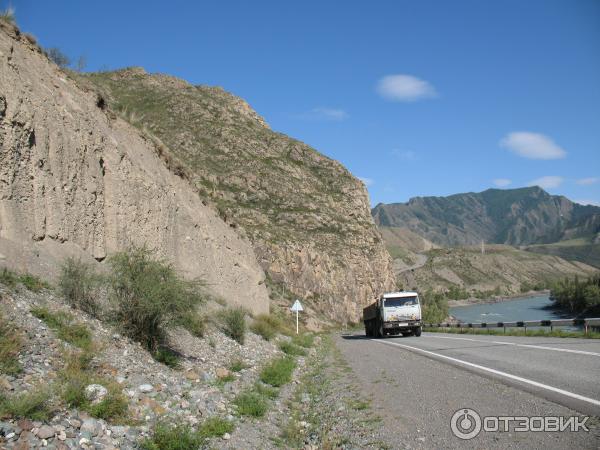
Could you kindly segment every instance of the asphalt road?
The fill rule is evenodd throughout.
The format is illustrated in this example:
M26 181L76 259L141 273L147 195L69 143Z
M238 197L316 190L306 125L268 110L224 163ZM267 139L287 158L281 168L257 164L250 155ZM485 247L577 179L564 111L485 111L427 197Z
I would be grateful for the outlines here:
M600 406L600 342L594 340L424 333L421 337L390 337L383 339L368 339L362 333L339 337L337 346L353 370L363 395L370 400L374 412L381 417L389 433L389 441L398 443L399 448L600 448ZM573 417L592 416L585 424L591 431L520 432L514 429L524 422L511 421L508 431L482 431L471 440L461 440L452 433L450 423L455 412L466 408L476 411L482 417L535 417L546 416ZM472 427L459 430L465 432L473 430L476 423L474 419L463 423ZM488 424L498 423L501 430L507 422L488 418Z

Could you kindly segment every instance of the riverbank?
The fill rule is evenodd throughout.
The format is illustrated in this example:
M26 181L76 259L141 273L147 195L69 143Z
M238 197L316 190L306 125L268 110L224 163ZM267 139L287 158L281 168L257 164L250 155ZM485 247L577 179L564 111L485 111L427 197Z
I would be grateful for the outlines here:
M526 293L521 293L512 295L502 296L495 297L487 299L483 299L472 297L466 299L456 300L448 300L448 305L450 308L477 305L487 304L491 304L524 299L542 296L550 294L550 290L542 290L538 291L530 291Z

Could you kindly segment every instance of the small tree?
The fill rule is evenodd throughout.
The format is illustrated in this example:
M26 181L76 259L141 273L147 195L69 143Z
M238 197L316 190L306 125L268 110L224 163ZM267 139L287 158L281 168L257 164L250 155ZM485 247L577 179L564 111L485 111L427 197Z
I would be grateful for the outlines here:
M87 65L87 58L83 55L81 55L78 59L75 65L75 67L76 71L80 72L84 71L84 70Z
M64 262L61 268L61 272L58 284L61 293L70 305L86 312L93 316L97 316L99 311L99 305L98 298L102 282L102 278L96 273L91 265L73 258L67 258Z
M179 324L184 316L191 313L203 300L202 291L203 283L199 281L185 281L178 276L172 266L160 259L154 257L147 247L133 247L127 251L116 254L108 259L113 273L110 278L111 300L114 304L115 319L125 334L145 345L151 351L155 351L163 341L166 329Z
M48 58L61 68L65 68L70 65L70 60L67 55L64 54L59 48L53 47L46 50Z

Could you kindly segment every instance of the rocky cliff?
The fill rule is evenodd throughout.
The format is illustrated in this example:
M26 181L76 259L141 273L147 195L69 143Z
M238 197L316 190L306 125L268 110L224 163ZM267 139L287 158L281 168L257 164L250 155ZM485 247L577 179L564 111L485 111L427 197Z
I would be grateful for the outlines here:
M372 213L378 225L390 227L405 227L436 244L447 246L478 244L483 240L488 243L516 245L545 244L568 239L581 238L593 241L600 231L600 207L584 206L573 202L562 196L553 196L538 187L515 189L490 189L480 193L458 194L446 197L413 197L408 203L380 204L373 209Z
M173 77L147 73L140 67L118 71L78 76L78 84L97 91L109 107L163 146L170 164L196 187L206 201L214 205L230 226L251 240L257 260L266 272L272 287L284 289L289 297L300 296L314 309L334 319L358 319L362 305L381 292L393 288L395 283L390 258L371 216L368 195L364 186L339 163L324 156L303 143L271 130L263 119L245 102L219 88L193 85Z
M252 246L221 219L213 208L203 203L195 187L165 164L158 146L129 124L106 111L106 104L95 93L82 90L41 53L40 49L10 24L0 22L0 263L18 270L25 270L45 276L55 276L62 258L68 255L93 258L100 263L107 256L132 244L147 244L187 276L204 278L214 293L232 304L244 305L255 313L268 312L269 304L264 272L256 261Z

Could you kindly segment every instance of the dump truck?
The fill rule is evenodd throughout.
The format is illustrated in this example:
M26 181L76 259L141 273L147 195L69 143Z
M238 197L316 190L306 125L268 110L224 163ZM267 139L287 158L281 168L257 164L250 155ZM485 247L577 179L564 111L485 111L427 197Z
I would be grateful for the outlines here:
M418 293L410 291L403 291L383 294L370 305L363 309L363 319L366 336L373 337L382 338L388 335L396 335L401 334L405 336L413 335L420 336L422 331L421 316L421 308Z

